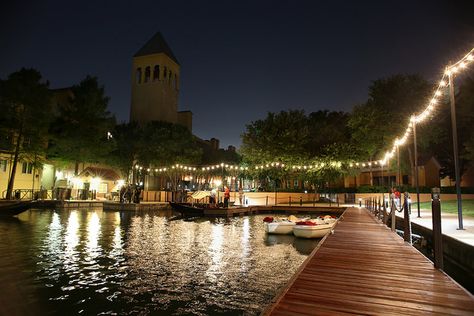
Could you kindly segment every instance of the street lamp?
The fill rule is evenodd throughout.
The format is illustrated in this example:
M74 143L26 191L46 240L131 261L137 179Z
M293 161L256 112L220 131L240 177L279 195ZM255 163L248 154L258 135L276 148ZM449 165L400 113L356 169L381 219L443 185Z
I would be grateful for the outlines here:
M455 171L455 177L457 198L458 214L459 230L463 230L462 205L462 200L460 182L459 158L458 155L457 130L456 118L455 105L454 86L453 77L453 72L448 67L447 72L449 80L449 91L450 97L451 117L452 128L453 146L454 157Z

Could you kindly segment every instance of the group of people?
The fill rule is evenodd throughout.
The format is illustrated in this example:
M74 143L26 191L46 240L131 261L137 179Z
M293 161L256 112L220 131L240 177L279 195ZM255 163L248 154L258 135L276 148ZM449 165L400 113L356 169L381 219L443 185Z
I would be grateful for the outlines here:
M224 194L223 207L227 208L229 206L230 196L230 191L229 187L225 186L224 187ZM209 197L209 204L212 205L216 205L217 203L217 189L213 188L215 189L212 189ZM238 193L239 191L239 197L240 205L243 205L243 191L242 187L240 187Z
M123 185L120 189L119 195L120 201L120 203L140 203L141 187L138 185L134 185L131 184L127 185Z
M391 190L391 197L393 201L394 201L396 206L399 207L400 205L401 198L401 194L399 190L395 187L392 187Z

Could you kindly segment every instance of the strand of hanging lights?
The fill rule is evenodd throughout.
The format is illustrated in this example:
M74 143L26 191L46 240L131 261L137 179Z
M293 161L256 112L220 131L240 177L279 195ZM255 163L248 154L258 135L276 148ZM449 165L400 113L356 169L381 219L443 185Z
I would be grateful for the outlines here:
M474 59L474 48L473 48L457 62L447 67L432 97L429 101L427 106L421 113L412 115L410 118L408 125L403 136L396 138L392 147L391 150L386 152L383 159L378 162L385 165L395 154L398 147L404 145L412 132L412 127L414 123L420 123L426 120L432 114L439 102L440 97L445 93L445 89L448 85L448 77L453 74L458 73L466 68Z
M368 168L386 165L390 159L394 157L397 148L405 144L412 133L413 129L412 127L414 123L418 124L428 119L439 103L439 99L443 96L448 85L448 79L450 75L458 73L466 69L469 64L474 61L474 47L457 62L447 67L432 96L424 110L418 114L414 114L410 117L409 122L404 134L400 137L396 138L391 149L385 153L383 159L376 161L360 162L350 163L343 166L351 168ZM256 165L252 167L235 165L223 163L213 165L199 166L188 166L180 164L176 164L170 167L150 168L144 169L148 172L153 171L157 173L174 171L197 172L211 172L219 170L227 170L244 172L251 170L262 170L272 168L277 168L295 171L310 171L325 168L323 167L340 168L344 165L339 161L334 161L327 163L323 162L303 165L285 165L284 163L274 162ZM135 165L136 170L144 170L143 166Z

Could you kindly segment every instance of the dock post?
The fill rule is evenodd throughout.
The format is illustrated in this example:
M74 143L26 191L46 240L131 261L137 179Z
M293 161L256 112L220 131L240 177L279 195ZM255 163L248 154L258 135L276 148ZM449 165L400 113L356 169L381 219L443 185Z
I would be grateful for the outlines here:
M289 196L289 206L291 206L291 196Z
M411 245L412 244L411 233L410 217L409 210L409 205L408 201L409 197L408 196L408 192L405 192L404 195L404 207L403 205L404 213L404 240L410 244Z
M382 198L382 204L383 202L382 211L383 212L382 217L383 223L386 224L387 222L386 205L384 195L383 193Z
M300 196L300 206L302 206L302 196Z
M377 219L380 220L380 216L382 216L382 205L380 203L380 197L377 197Z
M339 195L340 194L336 193L336 199L338 208L340 205L339 199Z
M441 216L440 193L440 188L436 187L432 189L432 214L433 236L433 244L434 260L434 264L435 268L443 270L443 250L442 237Z
M395 204L394 199L391 198L390 201L391 201L390 206L391 204L391 231L394 232L396 231L396 216L395 211L396 213L396 208Z
M266 206L268 206L268 194L266 197Z

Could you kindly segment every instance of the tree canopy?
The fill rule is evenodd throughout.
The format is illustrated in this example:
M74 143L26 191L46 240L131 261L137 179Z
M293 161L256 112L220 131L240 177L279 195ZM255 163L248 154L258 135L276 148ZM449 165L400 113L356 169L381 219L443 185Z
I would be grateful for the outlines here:
M39 71L32 69L26 69L24 68L9 75L8 79L0 81L0 119L1 145L3 149L13 153L13 163L7 189L7 199L11 199L15 177L16 167L19 160L25 158L31 158L33 155L35 161L37 157L43 156L47 146L48 129L51 115L50 97L50 93L47 82L42 82L42 77Z
M81 162L86 162L95 163L103 161L111 147L107 142L107 132L111 131L114 125L114 119L107 109L109 99L105 94L105 88L99 84L96 77L88 76L78 84L73 86L71 90L72 94L68 101L58 106L56 119L51 129L53 138L52 136L50 147L50 158L68 161L75 162L77 175L77 165Z

